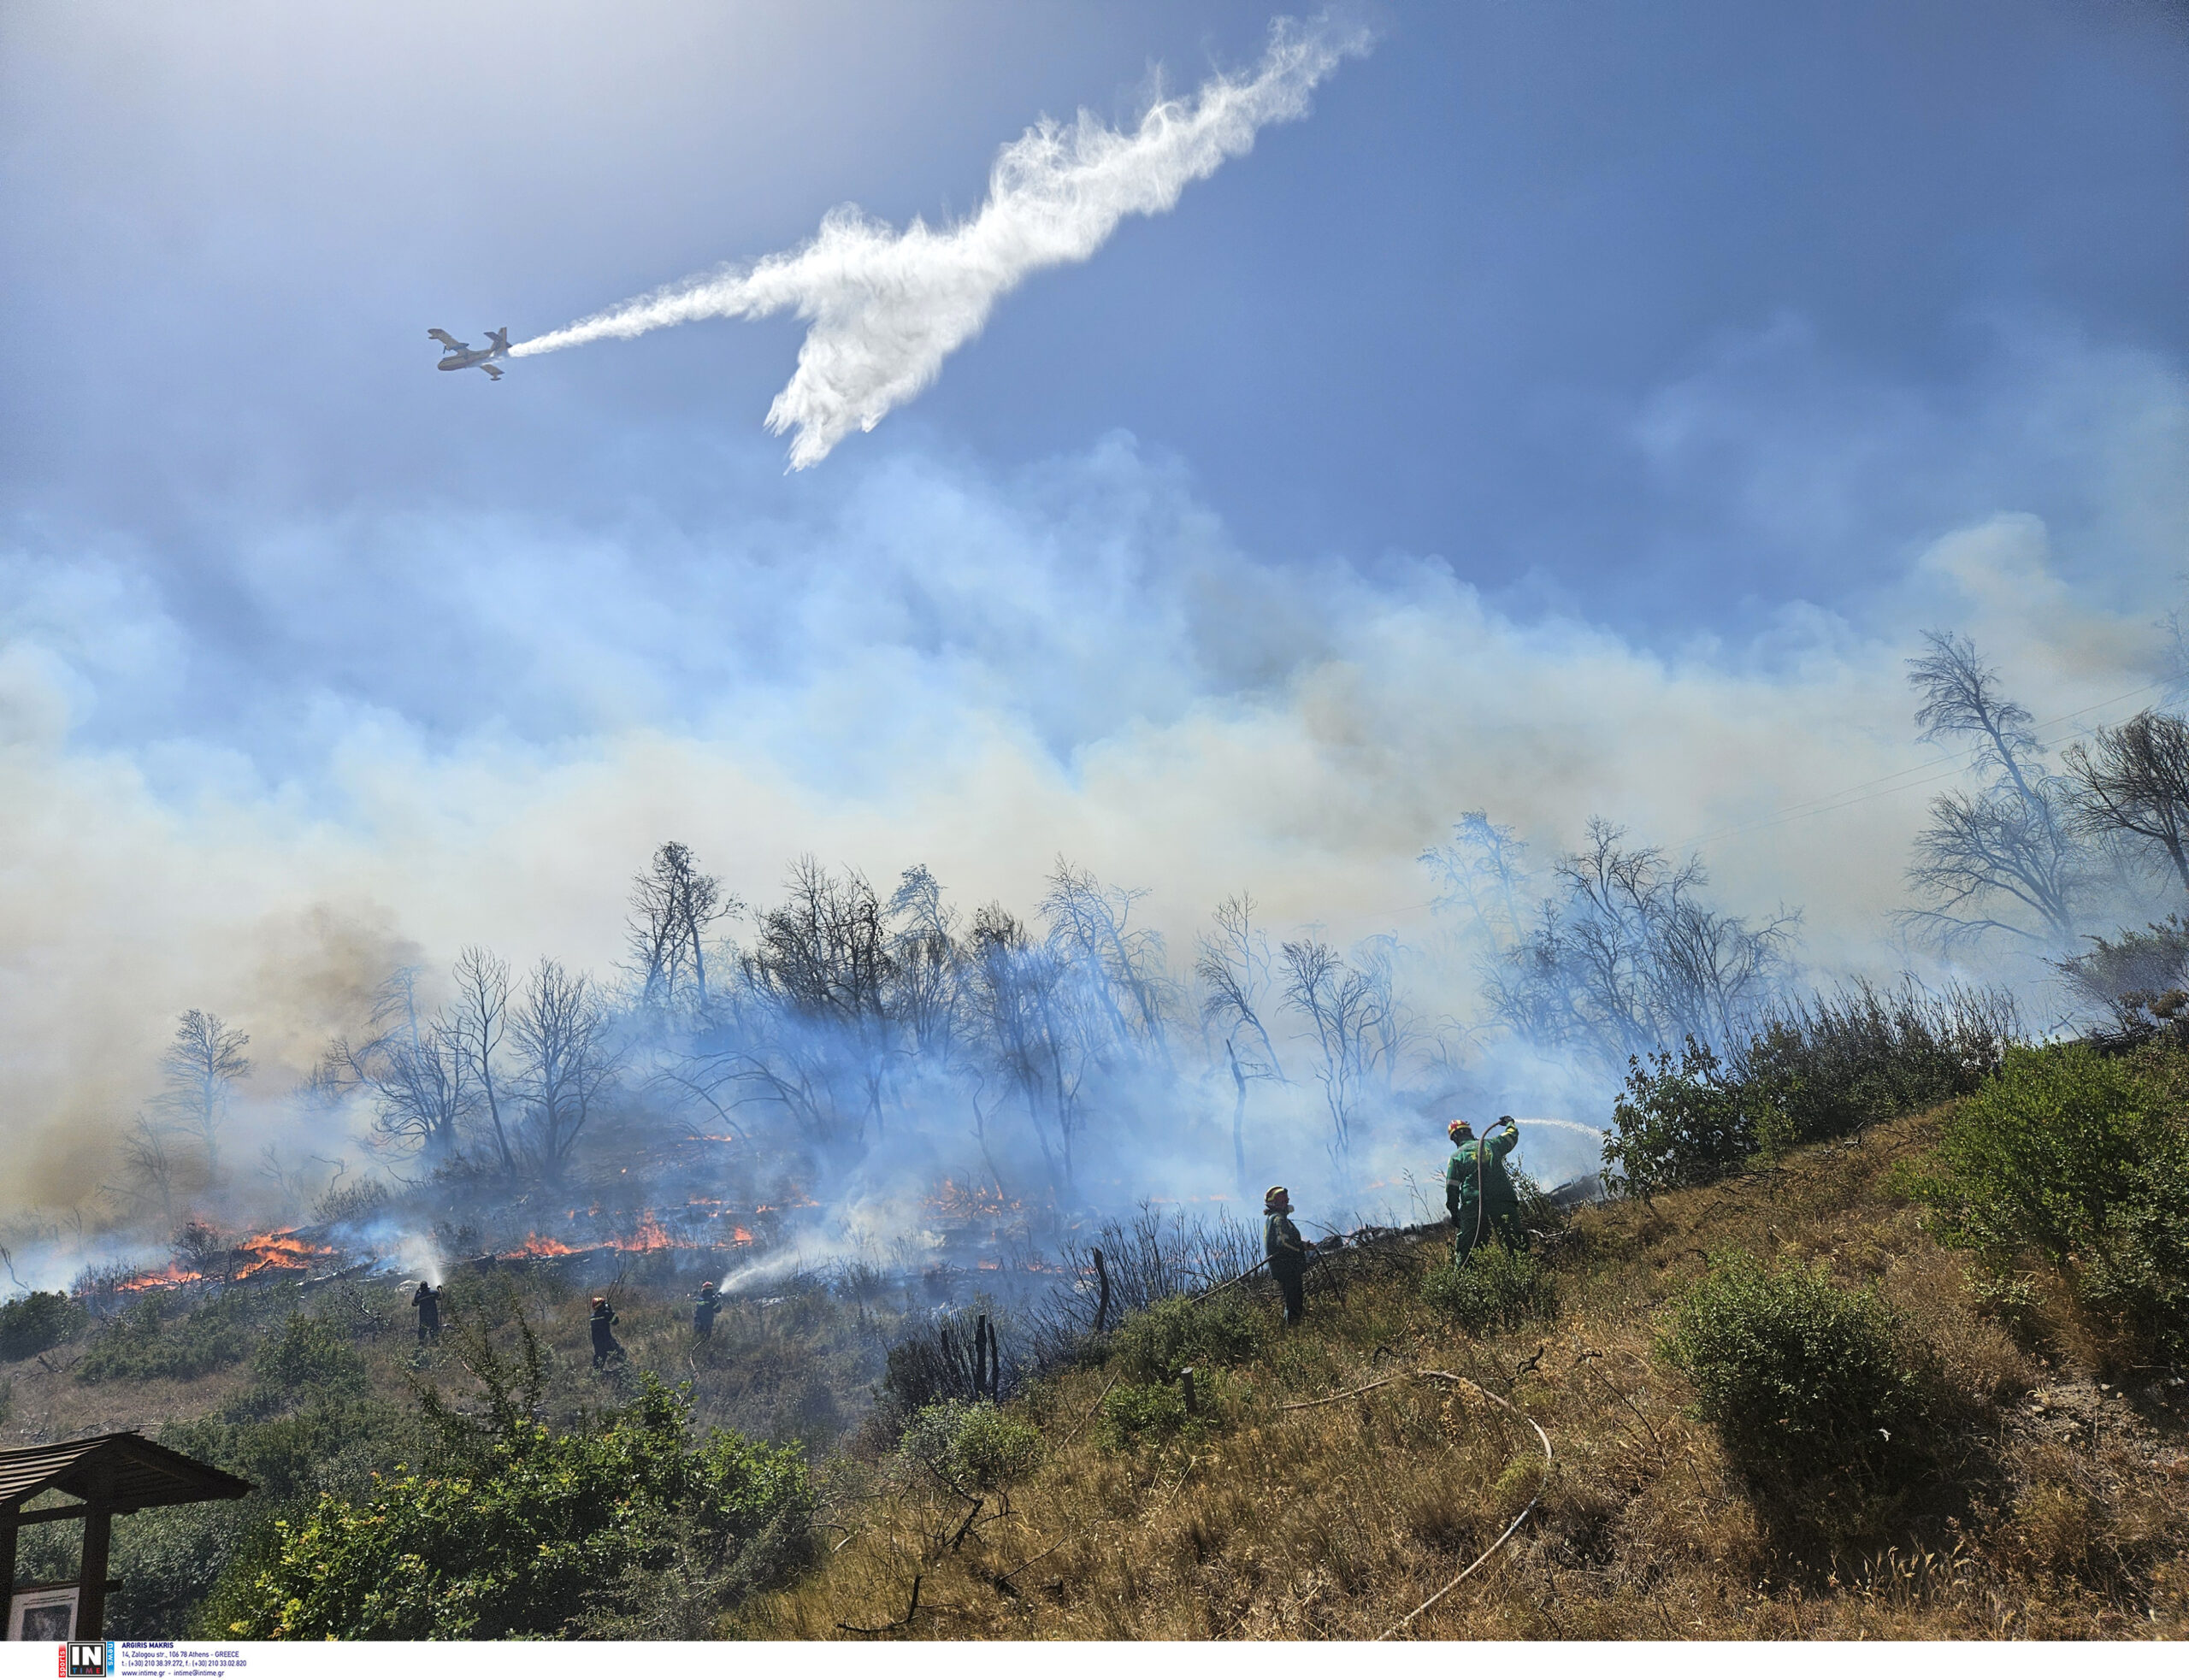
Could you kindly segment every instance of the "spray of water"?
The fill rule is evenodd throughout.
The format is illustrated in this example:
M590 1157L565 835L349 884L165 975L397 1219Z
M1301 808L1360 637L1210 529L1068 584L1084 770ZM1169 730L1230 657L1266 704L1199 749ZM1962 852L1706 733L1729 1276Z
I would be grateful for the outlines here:
M1516 1123L1522 1127L1551 1127L1584 1135L1593 1141L1597 1141L1608 1135L1607 1129L1562 1118L1516 1117Z
M797 249L667 286L511 348L521 357L714 317L758 318L791 309L810 324L794 376L772 404L766 422L773 433L794 432L788 461L794 470L817 464L853 428L866 430L935 380L944 358L981 331L997 301L1035 271L1089 259L1126 215L1167 213L1187 186L1250 149L1261 127L1306 115L1310 91L1346 57L1368 50L1366 30L1277 20L1261 62L1245 78L1214 76L1190 98L1158 101L1130 131L1115 131L1084 110L1073 123L1041 122L999 153L986 201L971 219L935 229L917 218L900 232L848 205L829 213L815 238Z

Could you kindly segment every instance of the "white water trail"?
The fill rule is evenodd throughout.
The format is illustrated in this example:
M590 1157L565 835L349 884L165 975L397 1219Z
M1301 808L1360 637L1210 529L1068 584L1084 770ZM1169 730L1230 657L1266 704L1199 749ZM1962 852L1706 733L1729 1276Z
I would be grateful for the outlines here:
M1044 120L999 152L986 201L971 218L937 229L916 218L900 232L849 205L829 212L814 238L799 248L672 285L511 347L516 358L715 317L758 318L790 309L810 325L794 376L771 404L766 424L776 434L794 431L788 462L794 471L817 464L852 429L870 430L888 412L933 383L946 357L980 332L999 299L1037 270L1089 260L1127 215L1154 215L1173 209L1184 188L1249 149L1262 126L1304 117L1312 90L1346 57L1368 50L1370 32L1321 20L1304 27L1287 18L1273 21L1267 52L1249 77L1214 76L1189 99L1159 100L1129 133L1112 129L1086 110L1069 125Z
M1544 1126L1558 1128L1584 1135L1594 1140L1599 1140L1608 1135L1608 1129L1594 1126L1567 1119L1539 1117L1515 1117L1515 1124L1524 1127Z

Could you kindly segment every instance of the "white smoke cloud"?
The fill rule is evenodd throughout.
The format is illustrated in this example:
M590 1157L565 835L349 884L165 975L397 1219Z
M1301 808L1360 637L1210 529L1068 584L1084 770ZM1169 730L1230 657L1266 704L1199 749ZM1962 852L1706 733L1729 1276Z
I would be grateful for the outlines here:
M1112 129L1089 111L1067 125L1044 120L999 153L986 202L972 218L938 230L917 218L900 232L847 204L827 214L816 237L800 248L668 286L512 347L511 356L530 356L714 317L760 318L789 309L811 323L793 379L776 398L766 420L772 433L795 432L789 458L794 470L816 465L855 427L864 431L934 382L946 357L982 331L996 302L1035 271L1089 259L1126 215L1167 213L1187 186L1250 150L1260 128L1306 115L1310 91L1346 57L1368 50L1367 32L1278 19L1267 50L1249 78L1213 77L1192 98L1158 101L1130 133Z
M1939 526L1883 526L1856 547L1907 550L1891 580L1842 608L1794 604L1750 629L1651 641L1600 619L1501 604L1431 561L1275 569L1239 549L1182 472L1120 439L1007 480L906 456L852 476L794 526L729 516L693 540L484 514L351 517L236 538L255 668L273 687L244 727L185 717L172 668L212 655L141 571L116 558L0 553L0 1241L17 1214L97 1220L119 1136L158 1082L158 1055L184 1008L212 1009L251 1036L253 1126L227 1153L247 1167L263 1140L292 1160L355 1149L286 1099L331 1033L357 1030L375 981L405 962L441 971L465 943L606 972L622 952L628 878L662 839L679 838L747 900L772 903L786 861L806 851L888 882L909 863L929 864L956 902L1030 909L1059 850L1108 881L1154 890L1139 911L1183 966L1213 903L1244 888L1278 934L1313 923L1335 943L1395 931L1425 958L1407 992L1424 1018L1479 1022L1464 949L1434 975L1442 926L1418 855L1477 806L1519 828L1543 862L1598 811L1678 853L1701 846L1718 902L1744 915L1802 905L1805 956L1822 971L1891 976L1909 958L1891 940L1911 836L1955 769L1915 740L1903 662L1926 627L1966 631L2041 722L2069 730L2133 712L2167 654L2157 617L2174 599L2189 385L2170 362L2080 353L1897 453L1914 473L1948 476L1967 438L2024 437L2039 421L2075 432L2093 514L2049 521L2006 504ZM1497 1105L1519 1115L1602 1123L1606 1109L1578 1071L1550 1056L1499 1064ZM1797 453L1770 419L1697 380L1684 391L1698 432L1753 439L1767 468ZM1525 1158L1548 1178L1587 1162L1585 1135L1531 1123ZM113 718L175 717L172 733L100 728ZM461 663L415 631L450 625ZM2074 407L2056 394L2089 383L2111 394ZM938 1158L951 1170L972 1147L958 1134ZM277 710L304 722L276 752ZM1210 1187L1151 1170L1143 1186ZM1814 427L1816 459L1848 459ZM1846 505L1880 500L1851 475ZM555 720L528 737L506 719Z

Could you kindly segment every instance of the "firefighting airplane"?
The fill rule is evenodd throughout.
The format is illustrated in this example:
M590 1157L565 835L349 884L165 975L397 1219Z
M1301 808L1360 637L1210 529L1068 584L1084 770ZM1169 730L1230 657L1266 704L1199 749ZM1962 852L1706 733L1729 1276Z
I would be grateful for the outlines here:
M488 346L478 351L440 328L429 329L428 336L451 351L436 364L440 371L458 371L475 367L482 368L493 381L500 380L504 369L494 365L495 358L507 355L510 349L507 327L490 332Z

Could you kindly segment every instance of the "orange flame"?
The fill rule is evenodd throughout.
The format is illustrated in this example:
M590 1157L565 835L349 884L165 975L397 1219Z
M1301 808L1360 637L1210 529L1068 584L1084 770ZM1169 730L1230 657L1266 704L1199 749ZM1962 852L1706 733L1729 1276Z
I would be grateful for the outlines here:
M570 1247L554 1239L534 1233L510 1253L510 1258L547 1258L569 1255L577 1252Z
M653 1211L648 1211L642 1214L635 1231L630 1237L609 1239L608 1246L626 1253L648 1253L665 1248L693 1247L690 1242L676 1237L664 1229Z
M298 1236L292 1228L244 1238L235 1247L236 1255L251 1257L236 1272L238 1279L251 1277L269 1270L308 1270L314 1264L333 1258L334 1250Z
M133 1293L154 1289L173 1288L202 1281L202 1274L186 1270L171 1261L167 1266L159 1270L141 1273L115 1286L120 1291Z

